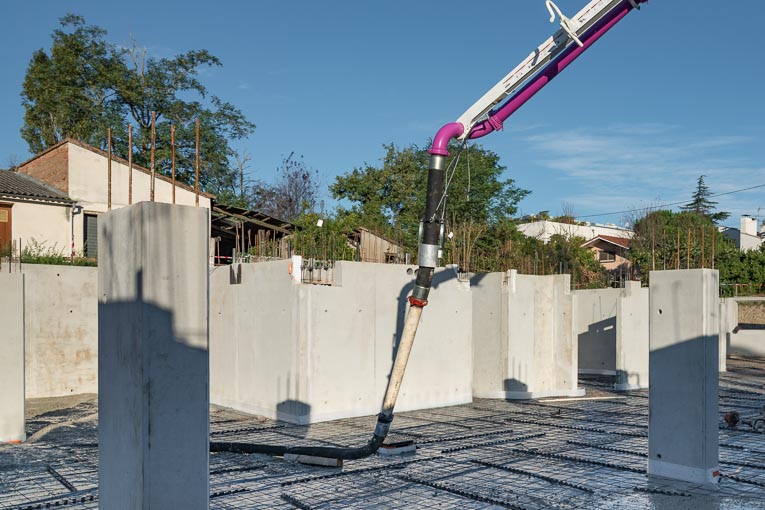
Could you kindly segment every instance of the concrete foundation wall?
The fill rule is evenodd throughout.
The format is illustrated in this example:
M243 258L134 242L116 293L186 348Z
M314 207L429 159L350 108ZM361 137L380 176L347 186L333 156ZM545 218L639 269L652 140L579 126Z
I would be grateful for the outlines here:
M43 265L30 265L22 266L25 287L26 375L26 398L61 396L80 393L97 393L98 334L97 329L97 268Z
M650 276L650 341L649 442L648 474L698 483L712 483L718 481L718 383L719 361L718 347L719 323L719 275L716 270L706 269L689 270L651 271Z
M548 396L581 395L584 391L577 388L577 343L574 335L573 318L573 305L568 275L535 276L519 275L513 270L506 274L496 273L475 276L472 281L473 292L474 380L473 388L474 396L484 398L536 398Z
M765 357L765 329L754 329L742 328L739 322L739 302L765 302L765 298L746 298L726 298L721 300L721 319L720 338L721 349L725 347L728 354L735 355Z
M621 290L620 296L617 302L616 327L616 371L617 379L615 385L616 390L629 390L649 387L649 288L641 288L640 282L627 282L625 288Z
M575 304L574 329L578 344L578 368L580 373L589 374L616 374L616 340L617 332L616 327L617 303L621 294L621 289L594 289L574 291L572 293Z
M336 264L333 286L305 285L294 282L288 273L289 260L265 263L216 268L211 275L211 399L213 403L298 423L310 423L345 417L374 414L379 411L408 304L406 299L411 291L413 266L342 262ZM459 282L451 269L439 269L436 273L430 303L425 309L396 407L400 411L465 403L472 401L471 294L467 283Z
M0 278L0 307L3 317L0 327L0 443L26 440L25 427L25 413L24 351L24 278L22 274L13 274L1 273Z
M625 287L621 289L600 289L576 291L572 292L574 303L575 333L578 337L579 357L579 373L617 375L615 386L617 390L648 388L649 325L648 320L649 294L647 288L641 288L640 282L626 282Z
M179 508L206 510L209 506L209 472L208 241L209 212L203 208L143 202L104 215L99 223L99 247L100 261L98 278L99 312L99 419L98 426L99 478L99 508L106 510L157 509Z

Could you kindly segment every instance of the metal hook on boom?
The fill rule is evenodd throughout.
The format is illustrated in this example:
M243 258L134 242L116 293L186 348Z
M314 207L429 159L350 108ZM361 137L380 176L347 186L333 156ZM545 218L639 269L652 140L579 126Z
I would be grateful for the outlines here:
M551 16L549 21L553 24L557 15L560 20L560 26L579 47L583 47L583 44L576 34L577 26L573 21L564 15L555 3L551 0L546 0L546 6Z

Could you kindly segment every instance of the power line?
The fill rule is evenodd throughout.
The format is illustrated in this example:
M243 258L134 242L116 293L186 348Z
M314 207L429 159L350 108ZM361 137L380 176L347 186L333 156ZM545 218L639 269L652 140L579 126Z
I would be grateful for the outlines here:
M647 209L653 209L658 210L667 207L678 205L684 205L688 203L688 201L681 201L679 202L667 203L658 205L619 211L604 213L575 216L575 219L589 218L594 217L616 215L643 211ZM751 190L765 187L765 183L758 185L731 191L709 195L710 198L733 194Z

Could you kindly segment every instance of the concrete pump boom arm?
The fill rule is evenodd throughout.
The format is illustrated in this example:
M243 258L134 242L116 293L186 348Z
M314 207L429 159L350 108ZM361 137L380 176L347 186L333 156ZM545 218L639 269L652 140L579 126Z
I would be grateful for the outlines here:
M450 139L478 138L502 127L502 123L516 110L572 61L582 53L629 12L648 0L592 0L572 18L567 18L552 0L546 0L546 6L551 15L550 22L558 19L561 28L539 46L526 58L460 116L456 121L443 127L434 141L431 153L447 155L446 146ZM502 106L494 108L506 100Z

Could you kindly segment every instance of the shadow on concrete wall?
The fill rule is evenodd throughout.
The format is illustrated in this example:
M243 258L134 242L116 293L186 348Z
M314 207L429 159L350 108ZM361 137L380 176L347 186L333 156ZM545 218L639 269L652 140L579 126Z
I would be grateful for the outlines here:
M578 349L579 355L578 366L579 370L592 370L615 371L616 367L616 317L609 317L609 318L590 324L587 331L578 335Z
M288 399L277 404L276 412L276 416L278 420L302 424L311 419L311 405L307 403L298 400ZM302 438L305 438L310 426L297 433L291 433L290 435ZM300 429L291 429L293 432Z
M412 280L402 287L399 293L398 300L397 318L394 342L392 347L391 360L391 369L387 377L389 382L392 372L394 363L397 355L400 342L403 331L409 304L408 298L413 290L416 273L416 269L412 275ZM432 289L437 289L439 285L451 280L457 279L457 273L448 268L445 270L438 271L433 275L432 285Z
M209 426L209 359L207 350L190 344L189 340L175 329L172 311L145 300L143 274L139 271L135 276L134 288L114 278L115 294L136 295L133 300L98 303L98 341L99 355L98 370L100 494L102 500L122 500L140 496L151 489L141 489L141 471L148 468L153 474L150 483L155 489L174 496L162 505L162 496L158 494L151 499L159 507L186 506L177 500L179 492L189 493L189 477L200 480L198 494L187 494L189 502L206 498ZM168 454L151 455L152 448ZM200 332L187 332L196 335Z
M504 391L513 392L528 392L528 385L520 380L512 378L504 379L503 385Z

